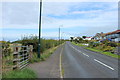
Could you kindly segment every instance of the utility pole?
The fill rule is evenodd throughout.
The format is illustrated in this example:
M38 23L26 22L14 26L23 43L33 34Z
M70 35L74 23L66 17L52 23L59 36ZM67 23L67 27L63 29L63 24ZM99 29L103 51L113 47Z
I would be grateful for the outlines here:
M59 43L60 45L61 41L60 37L61 38L60 34L61 36L61 27L63 27L63 25L60 25L59 28Z
M60 26L59 28L59 45L60 43Z
M40 5L39 3L40 7L40 11L39 20L39 35L38 48L38 58L40 58L40 53L41 41L41 23L42 23L41 19L42 7L42 0L40 0Z

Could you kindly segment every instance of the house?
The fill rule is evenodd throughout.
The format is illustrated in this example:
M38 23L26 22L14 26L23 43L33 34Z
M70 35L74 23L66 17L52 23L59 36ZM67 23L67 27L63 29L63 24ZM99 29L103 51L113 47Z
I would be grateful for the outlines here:
M104 37L105 35L102 31L101 33L97 33L96 35L91 38L94 40L102 40Z
M115 42L120 42L120 30L116 30L116 31L105 33L104 39L110 39Z
M91 39L95 40L99 40L98 41L102 40L106 40L106 39L110 41L119 42L120 42L120 30L116 30L116 31L106 33L100 32L102 33L98 33Z
M92 37L85 37L87 38L83 38L83 40L92 40Z

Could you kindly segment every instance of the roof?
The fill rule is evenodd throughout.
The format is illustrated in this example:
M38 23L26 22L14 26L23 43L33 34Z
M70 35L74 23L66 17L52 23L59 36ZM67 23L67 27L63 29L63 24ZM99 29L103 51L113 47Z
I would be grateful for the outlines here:
M93 38L91 37L85 37L88 38Z
M105 33L105 35L109 35L113 34L120 33L120 30L116 30L116 31Z

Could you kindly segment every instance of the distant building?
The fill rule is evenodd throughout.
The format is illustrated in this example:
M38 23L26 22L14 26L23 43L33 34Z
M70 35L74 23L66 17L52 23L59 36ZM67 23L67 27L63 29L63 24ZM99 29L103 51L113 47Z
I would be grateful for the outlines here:
M78 40L79 42L80 37L73 37L73 40Z
M97 40L102 40L104 37L105 36L103 32L99 33L96 34L96 35L92 37L92 39Z
M120 30L116 30L116 31L106 33L100 32L102 33L97 33L92 39L100 41L101 40L107 39L108 40L116 42L120 42Z
M83 38L83 40L92 40L92 37L85 37L87 38Z
M117 30L112 32L106 33L105 34L104 39L110 39L115 42L120 42L120 30Z

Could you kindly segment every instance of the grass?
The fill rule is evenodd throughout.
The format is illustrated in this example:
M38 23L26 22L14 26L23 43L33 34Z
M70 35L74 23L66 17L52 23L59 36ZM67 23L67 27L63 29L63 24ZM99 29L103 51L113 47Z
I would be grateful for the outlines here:
M62 66L62 76L64 76L64 68Z
M92 51L98 52L105 55L110 56L114 58L120 59L120 55L114 54L113 54L110 52L104 52L101 50L99 50L94 48L86 47L84 48ZM79 43L77 44L74 42L71 43L78 46L86 46Z
M54 47L47 50L42 53L40 58L41 59L37 58L37 53L34 53L32 59L30 59L30 63L38 62L43 61L44 61L56 50L58 46L56 47Z
M27 68L20 70L16 70L3 73L2 78L6 78L4 79L9 78L37 78L37 76L35 72L28 68ZM33 53L33 57L30 59L30 63L42 61L44 61L56 50L58 46L51 48L45 51L41 54L41 58L39 58L41 59L37 58L37 54L35 53Z
M37 76L35 72L28 68L27 68L20 70L16 70L8 72L9 73L4 73L2 77L5 78L36 78Z
M106 54L105 55L113 57L118 59L119 58L120 60L120 55L114 54L113 54L110 52L104 52L100 50L94 48L86 47L84 48L92 51L98 52L102 54Z

